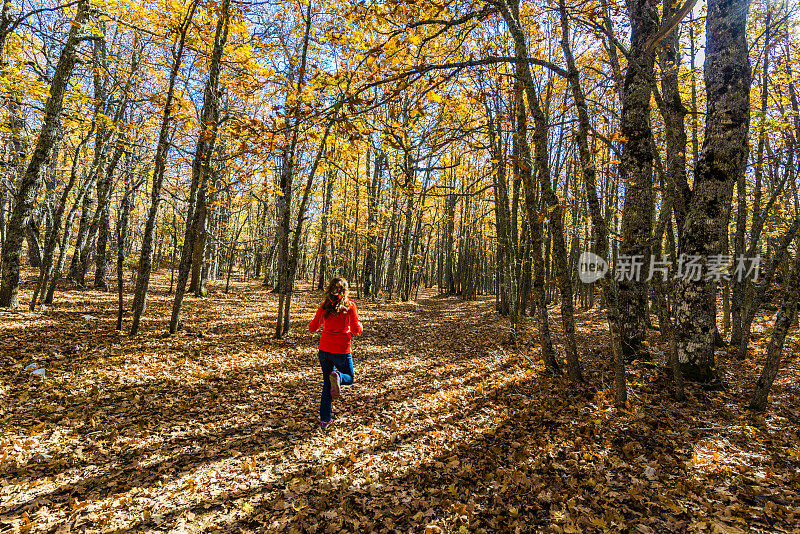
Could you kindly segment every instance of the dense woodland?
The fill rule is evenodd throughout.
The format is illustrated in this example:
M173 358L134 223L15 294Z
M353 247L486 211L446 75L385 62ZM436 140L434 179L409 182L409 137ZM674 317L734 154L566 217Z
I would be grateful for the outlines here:
M182 525L188 516L231 522L230 505L198 504L179 512L136 511L132 522L102 512L116 493L156 483L125 454L129 436L161 436L181 470L206 469L180 449L180 433L201 421L206 456L268 444L268 450L234 466L268 485L253 493L230 493L249 527L272 524L271 531L324 531L310 511L332 500L306 477L313 472L332 481L350 468L383 504L410 490L406 511L374 513L357 494L336 493L341 515L325 515L328 524L355 531L465 531L521 531L550 523L555 532L605 531L636 523L664 531L741 532L749 526L771 532L797 527L788 487L798 459L759 417L767 409L782 410L783 423L797 416L793 351L800 297L800 160L800 4L795 0L536 0L336 2L281 0L11 0L4 3L0 20L0 295L3 383L4 448L1 497L0 515L27 532L36 524L80 527L84 512L99 531ZM365 322L366 383L381 394L357 396L344 423L378 449L323 453L348 444L349 434L313 438L314 453L292 437L302 426L293 408L318 388L296 361L277 364L303 385L269 405L274 386L233 370L293 353L326 280L337 274L350 280L351 294L374 320ZM706 396L721 392L739 416L757 421L741 430L773 463L773 493L757 493L764 475L719 470L706 483L668 482L667 474L694 445L677 443L734 427L694 422L731 413ZM116 468L107 489L83 472L68 490L48 490L55 516L48 518L37 489L36 462L61 462L27 443L59 421L47 441L84 444L63 454L73 468L92 454ZM482 363L517 382L490 382L503 406L475 400L474 421L504 421L472 443L440 408L451 376L479 376ZM439 457L396 460L409 478L388 483L356 458L413 438L423 418L439 429L414 454L445 447ZM370 362L385 344L433 383L409 378L423 405L402 403L407 422L380 403L394 401L393 379ZM158 360L158 342L181 353L180 362L158 366L168 383L145 381L128 395L113 374ZM27 364L35 354L75 366L42 397ZM214 434L236 405L253 407L262 426L232 443L251 423ZM579 275L585 251L613 267L596 283L584 283ZM608 431L604 447L620 446L609 467L580 446ZM471 455L473 450L501 451L521 471L481 471L493 455ZM569 500L579 470L598 487L586 501ZM329 462L275 475L273 464L321 456ZM179 414L190 422L141 415L114 423L113 410L146 409L148 413ZM663 453L632 480L616 462L637 460ZM614 275L632 257L644 258L636 277ZM630 483L665 520L650 523ZM539 438L545 457L527 471L522 468ZM102 315L95 328L69 314L77 309ZM746 509L666 500L682 493L697 503L737 502ZM211 419L191 411L198 401L216 411ZM115 356L117 365L98 374L92 369ZM417 494L419 480L431 480L431 493ZM789 405L767 401L777 387ZM573 468L549 480L560 461ZM505 365L479 351L516 359ZM500 513L497 495L511 491ZM697 276L684 276L694 257ZM573 398L564 410L551 403ZM244 390L264 396L242 400ZM515 500L529 493L537 504ZM473 395L468 384L452 390Z
M752 406L763 409L789 325L796 315L798 205L795 140L800 131L797 91L797 5L786 2L713 1L706 5L640 2L431 3L410 1L326 5L235 1L148 4L80 1L65 3L6 3L2 14L3 166L0 212L2 239L2 307L57 304L62 287L99 287L119 293L119 327L138 333L152 271L168 267L174 299L169 332L178 330L184 295L205 296L209 282L227 284L232 274L261 280L280 295L275 337L286 335L296 281L312 280L318 289L333 272L351 278L357 296L412 300L423 285L470 300L479 294L495 294L498 312L511 317L512 338L519 315L536 316L542 358L551 372L561 367L546 305L560 304L566 368L572 381L582 380L575 340L574 307L601 303L607 312L618 406L626 405L625 361L650 357L644 339L654 313L662 339L671 341L675 394L681 397L681 378L715 384L714 346L730 342L745 359L752 321L778 284L783 297L770 351ZM759 279L724 277L603 279L600 290L577 281L578 257L586 249L610 260L634 255L675 260L686 254L766 258ZM37 271L32 299L20 303L21 267L27 262Z
M186 292L205 296L209 282L227 284L232 274L261 280L280 295L275 337L287 333L295 282L312 279L318 288L334 272L352 279L357 296L412 300L423 285L470 300L479 294L495 294L498 313L511 316L512 334L519 315L536 316L542 358L552 372L560 367L546 304L560 304L566 367L573 382L582 380L573 324L574 307L601 303L607 311L619 406L626 404L625 360L650 357L644 340L654 312L661 337L673 344L676 395L681 396L681 378L716 383L714 346L729 341L745 359L751 323L778 283L784 296L769 358L753 404L763 409L797 303L795 238L799 224L795 140L800 131L797 91L797 5L785 2L714 1L706 5L640 2L493 2L479 3L397 2L324 5L227 1L143 4L123 2L6 3L2 14L3 166L0 212L2 239L2 307L57 304L62 287L99 287L119 293L119 326L137 334L153 270L168 268L175 297L169 331L176 332ZM674 276L601 281L601 289L578 282L578 257L586 249L613 262L619 255L677 259L686 254L765 258L760 280L723 278L686 280ZM33 298L20 303L21 268L27 261L37 271Z

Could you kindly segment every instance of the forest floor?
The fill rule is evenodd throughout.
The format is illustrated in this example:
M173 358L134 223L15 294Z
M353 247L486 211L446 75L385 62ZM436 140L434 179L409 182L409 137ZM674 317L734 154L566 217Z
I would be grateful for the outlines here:
M760 416L745 409L762 358L772 317L758 319L753 362L740 362L718 352L727 391L708 391L689 385L686 403L673 402L656 331L650 344L658 364L634 364L629 368L630 409L620 412L612 408L610 358L603 315L598 309L578 311L578 342L588 384L573 388L565 377L544 374L536 344L510 345L507 320L497 317L491 296L469 303L425 289L413 303L357 300L365 332L354 343L356 381L334 405L335 422L326 432L317 428L321 379L316 352L318 337L306 331L320 296L302 284L293 302L290 334L283 340L272 339L277 299L255 281L234 283L229 294L214 290L206 299L187 298L183 314L185 327L175 336L164 338L171 304L167 279L156 275L140 335L134 339L115 331L115 295L94 290L58 292L55 305L44 312L0 312L0 532L607 532L800 532L800 473L797 332L793 331L769 410ZM44 379L23 368L33 363L46 370ZM530 320L524 325L523 342L535 334ZM551 311L560 342L556 307ZM30 287L24 288L22 302L30 299Z

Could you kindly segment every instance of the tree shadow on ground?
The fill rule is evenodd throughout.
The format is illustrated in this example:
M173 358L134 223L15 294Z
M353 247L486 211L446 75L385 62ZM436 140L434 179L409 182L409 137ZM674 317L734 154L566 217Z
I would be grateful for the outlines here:
M95 336L100 345L69 357L73 379L92 376L60 399L64 413L78 412L76 419L26 409L38 405L22 381L9 390L29 397L15 397L2 422L29 433L44 423L76 441L45 463L24 463L2 474L37 482L52 476L57 480L0 508L0 516L18 516L48 507L65 515L46 525L108 531L290 531L419 531L431 523L449 531L508 531L574 527L589 532L642 524L657 532L686 531L690 522L708 512L702 503L723 502L719 489L744 507L731 515L752 514L751 522L781 528L792 523L759 505L749 471L712 480L702 478L693 466L702 440L727 439L716 425L725 420L720 413L670 405L665 375L659 370L631 370L632 392L647 398L648 413L613 414L604 390L569 386L563 376L537 375L519 353L504 355L496 346L502 328L489 299L470 303L427 296L416 303L359 304L368 320L364 337L356 339L356 383L336 405L337 423L325 434L315 429L320 378L315 353L316 340L304 328L316 308L316 295L296 299L292 334L286 340L272 340L267 325L255 325L250 316L229 319L209 301L200 301L186 314L203 316L187 322L187 333L165 340L153 333L128 341L72 317L63 326L79 340ZM269 296L260 305L237 297L237 304L266 323L273 320ZM607 374L609 360L602 350L581 352L586 367ZM691 404L709 406L718 397L690 389ZM125 384L126 363L134 363L149 373ZM44 324L20 336L27 343L49 334ZM784 474L800 466L766 459ZM580 343L602 347L603 340L587 338ZM772 489L782 499L793 495ZM200 330L209 337L191 337Z

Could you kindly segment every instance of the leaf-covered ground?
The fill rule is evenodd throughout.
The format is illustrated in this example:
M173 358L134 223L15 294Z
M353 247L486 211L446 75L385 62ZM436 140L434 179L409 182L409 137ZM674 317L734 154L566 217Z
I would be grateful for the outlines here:
M358 301L366 332L355 343L356 381L334 405L335 424L325 433L317 428L321 379L316 353L317 337L306 332L320 295L302 286L293 304L291 334L284 340L271 339L277 299L254 282L234 284L230 295L215 291L205 300L187 298L183 328L177 336L164 337L171 302L164 279L157 278L140 336L132 339L115 331L115 296L97 291L74 291L58 296L59 304L41 313L0 312L0 532L723 532L800 532L800 465L796 330L766 415L752 415L745 408L772 319L761 317L754 347L757 361L744 364L719 353L728 391L705 391L690 385L686 404L672 402L663 366L634 365L630 370L630 411L618 414L610 404L611 372L604 323L599 310L581 310L578 319L579 348L589 384L574 389L563 376L544 375L536 344L508 345L508 323L495 315L491 297L468 303L423 290L413 304ZM31 375L31 363L45 369L45 378ZM654 331L653 352L663 351ZM535 333L528 323L523 342Z

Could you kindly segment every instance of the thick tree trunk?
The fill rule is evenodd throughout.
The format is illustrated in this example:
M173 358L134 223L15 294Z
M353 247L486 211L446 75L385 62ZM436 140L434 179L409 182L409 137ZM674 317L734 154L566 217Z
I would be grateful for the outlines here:
M42 179L42 174L48 163L58 132L64 97L73 68L77 60L78 48L88 17L90 1L81 0L78 4L74 22L70 29L66 43L62 51L51 82L42 125L33 154L15 196L15 203L9 223L8 236L2 250L2 280L0 284L0 307L17 307L20 270L20 252L26 229L34 207L36 192Z
M746 24L750 0L709 0L706 27L705 81L707 98L705 135L695 174L694 185L681 240L682 252L689 255L698 255L704 263L708 256L719 252L722 226L726 224L734 185L744 171L747 163L751 73L746 36ZM688 379L703 382L711 382L717 379L714 363L714 336L716 321L715 282L711 280L689 280L684 277L677 280L676 295L676 314L677 352L682 371Z
M640 271L626 269L619 282L619 290L623 354L627 359L648 358L648 352L644 344L649 320L647 270L651 253L650 239L652 234L654 205L652 176L654 155L650 117L651 81L654 65L654 52L647 49L646 43L660 29L656 6L649 0L629 0L627 5L631 28L631 42L621 97L622 109L620 124L621 133L624 140L619 171L625 187L625 193L622 216L622 241L620 245L620 260L627 264L637 257L643 264ZM618 261L617 270L621 267Z

